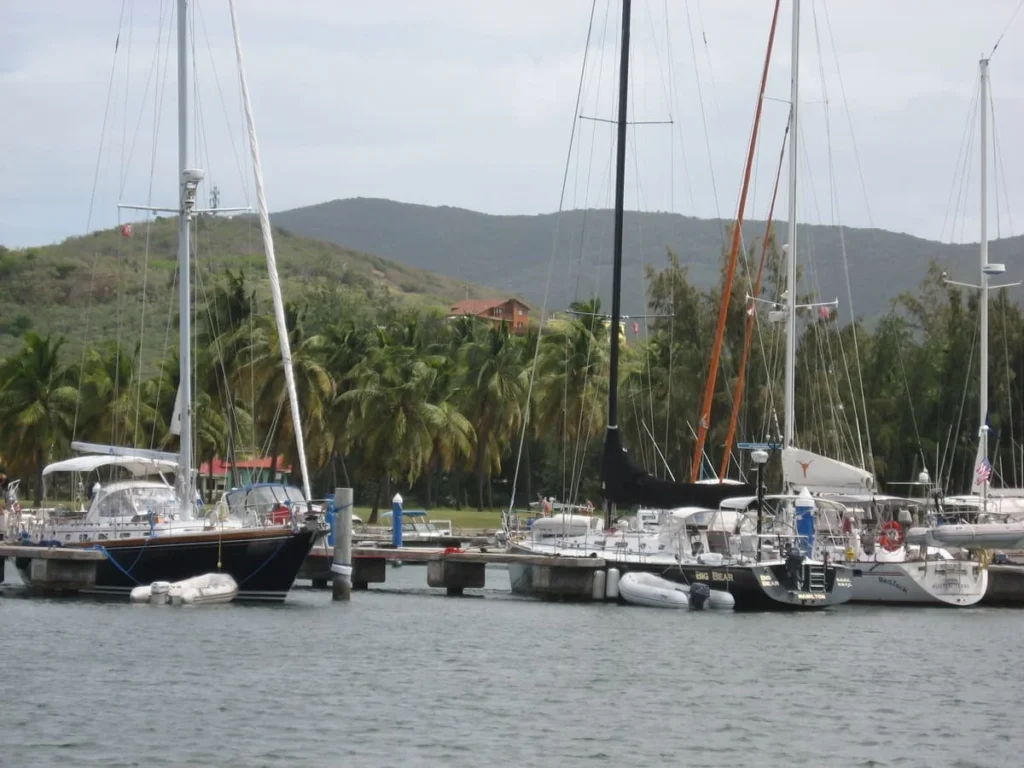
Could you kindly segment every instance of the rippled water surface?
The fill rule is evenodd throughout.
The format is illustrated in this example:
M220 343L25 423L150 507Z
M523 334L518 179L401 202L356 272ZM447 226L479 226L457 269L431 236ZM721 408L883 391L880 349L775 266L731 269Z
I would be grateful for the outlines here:
M1024 613L997 609L946 610L843 607L817 614L691 613L619 606L548 604L509 597L507 572L488 570L488 590L454 599L426 588L424 567L389 568L386 588L356 594L350 604L331 604L329 593L297 589L283 606L158 607L70 600L0 600L0 640L4 699L0 709L0 765L438 766L722 766L1015 766L1024 764L1024 678L1021 662Z

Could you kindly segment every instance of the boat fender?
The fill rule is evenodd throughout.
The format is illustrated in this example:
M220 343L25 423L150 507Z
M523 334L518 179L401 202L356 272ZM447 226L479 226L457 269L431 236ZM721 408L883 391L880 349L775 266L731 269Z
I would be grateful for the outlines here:
M606 597L610 600L617 600L619 596L619 587L620 571L616 568L611 568L607 570L606 587Z
M688 597L689 606L691 610L703 610L711 594L710 588L707 584L699 582L695 582L689 586Z
M602 570L597 570L594 574L592 589L592 599L596 601L601 601L605 599L606 587L606 573Z

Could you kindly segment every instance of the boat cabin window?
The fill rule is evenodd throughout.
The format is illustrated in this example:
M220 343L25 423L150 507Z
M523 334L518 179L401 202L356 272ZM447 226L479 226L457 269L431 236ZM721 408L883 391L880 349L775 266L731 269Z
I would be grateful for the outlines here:
M101 518L129 517L133 515L163 512L174 508L176 504L176 497L173 489L169 487L137 488L130 487L111 491L97 500L95 504L94 513Z
M278 484L267 484L236 490L227 494L226 499L231 514L236 517L243 518L248 514L255 514L259 516L270 516L278 505L305 505L305 498L300 488Z

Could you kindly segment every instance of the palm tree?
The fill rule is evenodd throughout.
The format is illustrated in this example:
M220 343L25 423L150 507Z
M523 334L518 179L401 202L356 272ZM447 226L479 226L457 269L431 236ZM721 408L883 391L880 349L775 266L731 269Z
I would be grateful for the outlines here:
M282 445L294 443L294 428L287 403L285 368L281 355L279 333L274 317L261 315L253 319L252 328L240 328L230 345L237 350L238 365L233 370L234 382L239 391L251 390L253 407L261 410L253 415L256 428L267 434L271 457L270 474L275 475ZM326 409L332 394L332 381L321 359L322 337L306 336L303 321L303 311L290 303L285 309L297 392L302 411L300 428L308 435L317 435L324 427ZM294 459L294 449L289 449L288 455Z
M482 511L484 507L484 490L490 475L501 470L501 460L506 448L517 433L526 414L526 396L530 374L523 364L518 337L511 336L505 322L500 325L489 328L478 341L469 342L462 347L463 372L461 392L464 412L475 427L477 437L474 452L474 467L477 484L477 507Z
M78 393L72 384L68 369L61 364L60 351L64 343L64 338L43 337L33 331L26 334L21 351L0 365L0 435L4 448L4 454L18 471L30 471L35 479L34 500L37 507L42 505L42 471L47 459L60 452L67 451L74 428Z
M449 409L430 402L430 396L437 374L435 359L423 359L414 348L401 343L387 343L403 336L381 333L381 341L351 373L352 387L339 397L339 402L349 410L344 432L344 444L349 451L358 444L365 464L379 482L369 522L376 522L381 488L389 478L402 478L411 485L422 473L430 461L439 435L448 431L465 436L470 426L458 420Z
M89 350L80 368L76 369L81 405L78 433L89 436L92 441L116 445L136 445L145 434L161 428L159 416L152 403L143 397L144 383L139 380L139 346L131 354L114 341L110 341L97 348Z

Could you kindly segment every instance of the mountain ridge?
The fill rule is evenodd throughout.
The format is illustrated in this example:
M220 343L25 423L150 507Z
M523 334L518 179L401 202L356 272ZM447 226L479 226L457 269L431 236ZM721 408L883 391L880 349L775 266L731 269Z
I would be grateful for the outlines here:
M412 266L490 286L541 306L553 249L557 257L548 305L551 310L596 292L605 299L609 297L612 212L606 209L569 210L562 213L510 215L482 213L455 206L433 206L357 196L274 213L273 222L291 232L343 245ZM933 260L948 270L952 278L970 282L977 268L978 244L946 244L909 234L869 228L831 226L801 224L797 258L805 277L799 293L813 291L823 300L839 299L841 317L850 318L842 259L845 247L856 316L871 320L885 313L899 293L916 290ZM644 308L642 265L664 266L666 247L676 251L697 287L707 289L719 286L721 257L730 220L695 218L674 213L626 211L624 225L623 303L626 311L636 313ZM1024 274L1024 235L989 242L990 260L1006 262L1008 275ZM742 228L747 249L764 237L765 221L748 219ZM777 239L784 242L787 223L774 222Z

